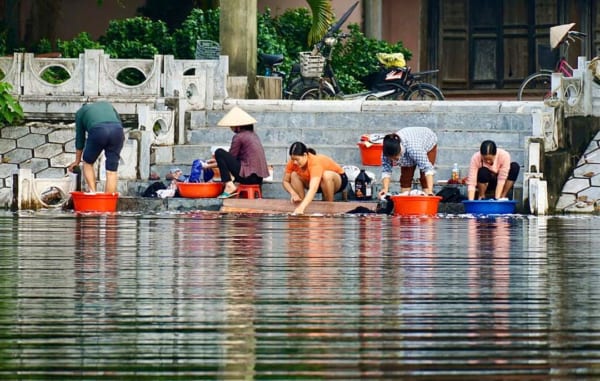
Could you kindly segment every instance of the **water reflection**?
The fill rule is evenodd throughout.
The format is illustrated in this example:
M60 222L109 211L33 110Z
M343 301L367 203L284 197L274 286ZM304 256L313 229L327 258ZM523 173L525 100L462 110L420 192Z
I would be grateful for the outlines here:
M146 216L129 215L7 214L0 217L0 374L6 379L267 379L314 378L444 380L557 380L598 378L600 295L599 217L413 218L378 216L319 217L309 216L237 216L200 212L186 214Z

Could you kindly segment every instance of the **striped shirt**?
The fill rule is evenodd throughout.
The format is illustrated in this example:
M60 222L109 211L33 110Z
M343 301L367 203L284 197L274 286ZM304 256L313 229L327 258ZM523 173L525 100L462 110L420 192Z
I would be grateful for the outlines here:
M394 165L405 167L418 166L420 170L428 174L435 174L434 165L428 159L427 154L437 143L437 136L432 130L426 127L407 127L395 132L401 138L401 158L397 161L393 161L384 155L382 155L382 179L391 177L392 173L392 169Z

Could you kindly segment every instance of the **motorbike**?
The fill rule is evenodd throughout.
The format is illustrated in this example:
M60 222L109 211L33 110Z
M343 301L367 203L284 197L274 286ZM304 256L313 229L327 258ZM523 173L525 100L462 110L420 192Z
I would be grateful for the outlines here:
M367 91L351 94L344 94L340 87L331 63L336 44L350 35L338 32L359 3L355 2L337 22L332 25L321 40L316 44L311 52L300 52L300 63L294 65L286 84L282 90L283 98L290 99L359 99L372 100L376 99L393 100L443 100L444 96L439 88L434 85L423 81L423 77L438 73L438 69L419 72L413 72L409 66L396 64L399 53L392 53L392 57L384 53L378 53L377 58L380 64L379 70L362 79ZM261 59L266 68L270 64L273 73L279 73L274 69L281 62L261 54ZM285 84L286 75L281 73Z
M308 99L353 99L376 100L443 100L444 96L439 88L432 84L423 81L423 77L439 72L437 70L431 70L420 72L413 72L409 66L402 66L390 65L381 58L382 53L376 54L380 64L379 70L361 79L367 90L352 94L344 94L339 85L333 68L331 64L331 56L333 49L330 49L324 65L323 73L320 77L307 79L304 75L297 81L296 88L292 87L290 91L293 94L298 94L297 99L303 100ZM331 38L325 43L329 45L335 45ZM337 38L345 38L344 34ZM401 53L393 53L393 55L401 55Z

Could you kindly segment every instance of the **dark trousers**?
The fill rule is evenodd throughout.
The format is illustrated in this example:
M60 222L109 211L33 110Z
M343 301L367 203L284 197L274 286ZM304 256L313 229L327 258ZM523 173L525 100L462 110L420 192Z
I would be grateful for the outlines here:
M477 178L478 183L488 184L488 187L486 193L491 190L495 190L497 185L497 174L493 173L489 169L485 167L481 167L478 171ZM511 181L516 181L520 170L519 164L515 162L510 163L510 167L507 179Z
M220 172L222 182L225 183L231 181L237 182L241 184L262 184L263 179L255 174L254 173L248 177L240 177L241 162L227 151L223 149L217 149L215 152L215 159ZM231 175L234 177L232 181Z

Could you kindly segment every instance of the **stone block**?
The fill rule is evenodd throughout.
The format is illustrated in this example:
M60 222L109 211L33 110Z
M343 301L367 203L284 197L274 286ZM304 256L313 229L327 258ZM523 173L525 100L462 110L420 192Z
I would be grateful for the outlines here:
M20 168L27 168L31 169L32 173L37 173L42 171L50 167L49 161L48 159L36 158L32 158L32 159L25 163L21 164ZM66 167L66 164L65 166L62 167ZM74 155L73 158L74 160Z
M64 148L65 152L75 153L76 151L75 145L75 141L74 139L69 141L64 144Z
M208 144L210 141L212 145L213 144L217 143L220 145L225 145L229 146L233 135L232 131L228 128L224 127L215 127L208 129L196 130L188 131L187 138L188 144L192 145L203 144ZM259 129L256 127L257 134Z
M4 164L0 165L0 178L7 178L12 176L12 174L17 172L19 168L20 167L16 164Z
M593 202L593 201L600 200L600 187L598 187L592 186L578 193L577 198L581 200L585 200Z
M1 144L2 140L7 139L17 139L26 135L29 134L29 128L25 126L8 126L0 128L0 137L4 139L0 139L0 149L2 148Z
M55 156L50 159L50 166L55 167L61 167L65 168L72 163L75 159L75 155L76 154L72 153L63 152ZM37 159L40 160L42 159Z
M121 158L118 170L119 178L131 180L136 180L138 173L138 142L134 139L127 139L121 153ZM150 157L144 155L143 158L147 158L143 162L139 162L139 166L141 167L148 168L143 172L147 174L146 179L149 175L150 162L146 160Z
M362 104L362 112L387 113L424 113L431 112L432 105L432 101L412 101L408 102L388 101L364 101Z
M63 152L63 148L62 144L50 143L46 143L34 149L34 156L40 158L50 158L55 156Z
M191 165L192 162L196 159L203 159L210 158L212 155L210 151L210 146L199 146L195 145L193 146L175 147L173 152L174 156L174 162L177 163L187 164Z
M431 112L436 113L436 112L443 113L455 113L459 108L461 113L476 114L474 115L483 114L490 114L499 113L502 101L432 101L431 106Z
M21 148L25 148L32 149L41 146L41 145L46 143L46 135L36 134L30 134L28 135L17 139L17 147Z
M151 164L164 163L173 163L173 146L156 146L152 148L151 160Z
M16 140L14 139L0 138L0 153L7 153L7 152L16 148ZM0 128L0 132L1 131L5 128Z
M304 112L321 113L333 113L337 112L346 113L361 112L362 101L358 100L305 100L303 101L293 101L292 107L292 111L300 113Z
M4 188L0 188L0 208L4 208L7 209L11 206L13 197L12 192L11 185L4 184Z
M67 172L66 168L48 168L46 169L41 171L35 174L36 179L37 178L60 178L64 177Z
M53 131L48 134L48 142L53 143L65 143L75 139L75 128L61 128Z
M569 178L565 184L564 184L562 192L564 193L577 194L587 188L590 187L590 180L588 179L574 178Z
M5 153L3 157L4 162L14 164L19 164L31 159L33 156L33 152L31 149L17 148L12 150Z
M203 111L191 110L186 113L189 114L189 129L201 129L205 127L207 127L207 116L206 111Z

